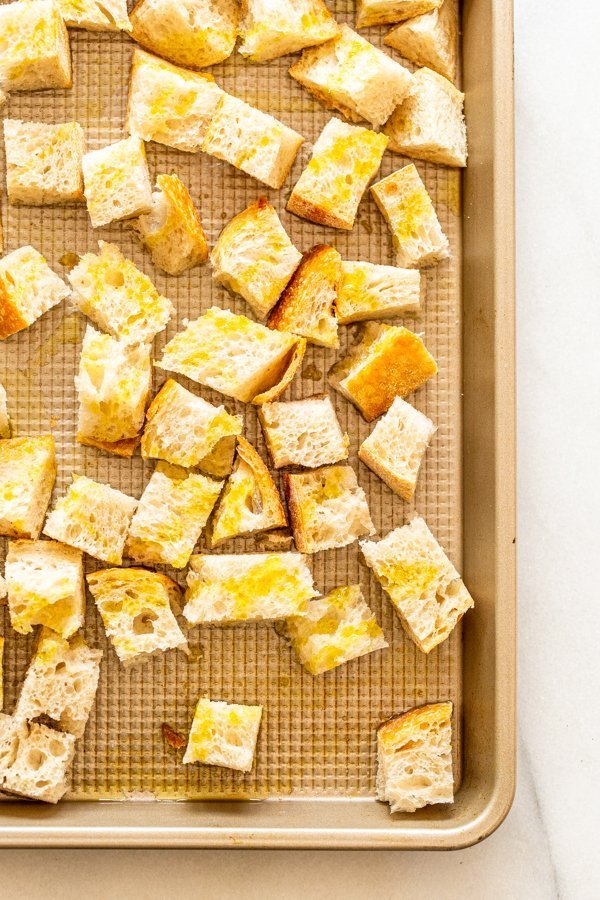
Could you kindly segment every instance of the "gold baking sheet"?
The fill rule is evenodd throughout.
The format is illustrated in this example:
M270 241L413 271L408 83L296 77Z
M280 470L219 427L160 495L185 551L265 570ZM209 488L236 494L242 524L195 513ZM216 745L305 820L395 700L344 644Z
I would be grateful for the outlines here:
M406 638L392 606L360 561L356 546L311 556L316 585L323 593L337 585L359 581L391 647L314 678L304 671L272 627L258 624L227 629L192 628L189 634L191 659L172 651L130 671L122 668L107 642L92 600L88 599L85 638L105 651L96 706L76 755L69 798L77 800L134 797L144 794L162 798L356 797L375 793L375 728L385 718L414 705L450 697L456 708L454 739L456 783L460 777L461 705L461 628L427 657ZM328 390L351 441L350 462L367 494L378 537L409 519L416 510L422 514L457 566L461 567L461 261L460 172L416 161L453 249L451 259L423 273L424 299L422 314L401 321L423 335L439 366L438 376L410 398L439 428L426 455L414 504L405 504L357 459L357 448L371 430L351 405L327 387L326 375L337 353L309 345L302 370L282 399L296 399ZM273 192L229 166L201 154L186 154L152 143L146 146L151 175L175 171L188 186L198 205L211 247L225 223L263 193L272 201L297 248L305 251L320 241L335 245L344 258L393 264L390 233L370 196L363 198L354 230L349 234L311 224L285 212L286 199L309 156L311 144L331 115L287 75L291 57L260 66L248 64L236 52L227 62L209 69L223 88L269 112L302 133L306 139L283 190ZM0 380L6 388L15 435L54 433L59 469L53 498L62 495L73 473L86 474L139 498L154 466L138 457L123 460L75 443L76 405L74 384L85 321L66 301L22 333L0 343ZM93 231L85 208L12 208L2 199L5 253L29 243L41 251L59 275L63 253L96 250L98 239L114 242L141 267L176 307L176 315L155 343L155 357L187 318L194 318L213 304L251 315L246 303L212 282L210 264L176 278L157 271L124 222ZM3 114L12 118L45 122L80 121L90 150L122 138L132 43L127 36L71 31L73 90L13 95ZM162 741L161 722L187 734L197 697L206 693L214 698L265 706L254 771L247 775L216 768L181 765L181 755ZM5 711L11 711L35 641L11 630L7 611L0 609L0 627L5 637ZM245 417L245 436L267 457L255 409L180 379L185 386ZM386 153L378 179L409 162L396 154ZM329 3L339 21L353 22L353 2ZM255 549L254 540L230 542L223 552ZM353 329L340 326L341 354L345 351ZM386 28L362 32L379 44ZM166 374L155 371L156 389ZM101 565L89 558L88 572Z

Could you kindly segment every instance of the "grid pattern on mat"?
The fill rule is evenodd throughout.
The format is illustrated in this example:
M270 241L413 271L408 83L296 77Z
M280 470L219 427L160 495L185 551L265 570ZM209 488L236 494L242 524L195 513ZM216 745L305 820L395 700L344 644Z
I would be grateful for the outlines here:
M352 662L316 679L304 671L272 627L252 625L227 629L194 628L190 632L191 659L171 651L137 669L123 670L105 639L100 619L89 598L85 631L87 640L105 650L97 702L84 738L79 743L72 778L71 799L113 798L149 792L160 798L252 797L303 795L367 796L375 791L375 729L381 721L413 705L450 697L456 706L455 771L458 782L460 762L461 629L426 658L405 636L397 616L353 547L312 557L316 586L324 592L340 584L358 582L382 626L391 648ZM451 259L424 273L425 290L422 314L402 323L423 334L439 365L439 375L410 399L439 427L424 462L414 504L405 504L357 459L357 448L371 430L353 407L330 389L341 423L351 437L350 462L367 494L378 537L409 519L418 509L459 568L461 560L460 291L460 174L453 170L417 162L452 248ZM302 133L307 139L281 192L270 191L229 166L201 154L186 154L155 144L146 145L151 173L176 172L191 189L211 245L225 223L262 193L270 198L297 247L303 251L320 242L333 244L345 258L394 263L390 235L371 198L364 196L353 232L345 233L313 225L285 212L287 196L309 156L311 144L331 115L287 75L290 57L257 67L235 55L210 71L224 88L269 112ZM34 326L0 344L0 380L6 387L15 435L54 433L60 465L53 498L62 495L72 472L84 474L139 497L153 467L140 458L120 459L74 443L76 403L73 383L85 322L66 302L44 315ZM212 283L209 264L175 279L155 269L124 223L92 231L85 208L13 208L2 199L5 253L28 243L41 250L57 272L63 275L62 254L96 249L98 239L113 241L148 274L176 306L176 316L155 343L155 356L187 319L215 304L251 315L244 301ZM6 116L48 122L78 120L84 128L89 150L122 138L132 43L127 37L70 31L75 80L72 90L12 95ZM163 722L187 733L197 698L205 693L216 699L265 705L255 768L248 776L217 768L181 765L181 754L163 743L160 727ZM6 610L0 609L0 626L5 636L5 711L11 712L34 642L11 630ZM283 399L296 399L328 390L326 375L337 352L309 346L302 369ZM228 410L245 414L245 436L266 454L255 408L224 399ZM409 161L387 152L378 177L384 177ZM352 23L352 2L330 3L338 19ZM222 402L222 396L179 379L211 402ZM341 354L351 339L352 328L340 327ZM227 551L254 548L251 540L226 545ZM380 44L385 28L362 32ZM155 387L166 377L157 370ZM88 559L88 572L100 565ZM4 182L4 159L1 155L0 174Z

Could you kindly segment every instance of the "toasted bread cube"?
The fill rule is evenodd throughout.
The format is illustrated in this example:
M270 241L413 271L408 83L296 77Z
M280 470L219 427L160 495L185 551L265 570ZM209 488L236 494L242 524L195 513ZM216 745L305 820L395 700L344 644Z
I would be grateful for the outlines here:
M407 98L397 108L385 126L385 133L389 136L389 149L408 156L452 167L465 167L467 163L467 142L466 127L463 110L464 96L449 80L428 68L421 68L414 75L415 84Z
M132 28L129 19L126 0L57 0L58 7L67 26L80 29L97 32L115 32L122 31L131 32Z
M354 470L348 465L327 466L312 472L283 474L283 483L296 546L300 552L311 553L347 546L363 536L375 533L364 491L358 484Z
M116 245L99 241L100 254L86 253L67 276L73 288L73 299L80 311L87 316L100 328L119 340L131 343L150 343L156 335L165 328L175 309L168 299L159 294L151 280L123 255Z
M334 306L341 277L341 256L335 248L324 245L317 245L304 254L301 262L283 292L267 323L269 327L281 331L290 332L304 337L313 344L337 349L339 344Z
M99 227L118 221L133 218L150 211L152 207L152 191L145 150L144 142L140 137L134 135L128 138L85 154L82 161L85 197L92 227Z
M262 706L252 706L228 703L201 698L197 704L183 761L187 764L197 762L207 765L215 765L245 772L251 772L262 715Z
M231 291L239 294L248 302L258 319L264 319L277 301L301 259L301 255L290 240L275 209L264 197L260 197L257 201L233 218L222 231L210 255L214 279Z
M343 261L341 280L336 302L336 312L338 323L343 324L413 314L419 311L421 299L421 278L419 270L398 268L394 266L380 265L359 261Z
M175 175L159 175L157 179L157 189L153 194L153 206L151 212L140 217L134 225L136 231L142 243L150 251L153 263L168 274L178 275L207 261L208 257L208 246L200 218L187 189L181 180Z
M245 317L213 306L196 321L190 323L165 346L161 362L156 364L159 368L178 373L241 401L258 404L276 398L290 383L303 358L306 342L296 336L274 331Z
M187 642L173 613L179 611L180 589L176 583L163 574L140 568L106 568L86 576L88 585L102 619L106 633L120 661L126 665L146 661L151 655L171 649L180 649L187 653Z
M53 720L60 729L78 738L83 735L94 701L98 685L102 651L90 648L80 634L68 641L45 627L41 632L37 647L26 674L15 709L14 717L17 722L28 722L43 716Z
M400 52L402 56L420 66L428 67L453 82L456 76L457 52L457 11L453 0L444 0L441 6L403 22L390 31L384 39L384 43Z
M244 438L240 437L238 441L236 463L215 510L211 526L209 545L212 548L231 538L256 534L276 528L284 528L287 524L287 519L277 488L267 467L257 452Z
M400 617L405 631L423 653L428 653L447 638L466 611L473 606L474 602L458 573L434 537L423 519L416 517L407 525L393 530L379 542L365 541L360 544L366 562L385 591L389 596Z
M425 13L441 6L444 0L358 0L357 27L364 28L376 25L394 23Z
M41 625L51 629L63 638L69 638L84 625L85 605L85 587L83 577L83 555L81 551L55 541L33 540L16 540L9 543L6 564L6 576L10 617L12 627L21 634L30 634L34 626Z
M451 720L452 712L452 703L448 701L414 708L383 723L377 731L377 799L390 803L390 812L412 812L429 804L453 803L452 734Z
M79 373L75 380L79 403L77 440L83 444L88 444L121 455L132 455L137 445L145 417L145 412L152 384L151 346L142 344L131 345L96 331L92 326L88 325L84 336L79 366ZM123 442L127 443L130 450L123 446Z
M13 205L26 205L41 206L83 201L83 186L82 161L85 145L83 130L77 121L55 125L8 119L3 121L6 156L6 178L9 203Z
M216 407L184 388L172 379L168 379L149 406L142 442L141 450L143 458L158 458L186 468L197 467L212 475L218 476L228 474L231 470L235 448L236 436L241 434L243 426L242 417L230 415L223 406Z
M291 76L295 79L329 109L338 109L346 118L358 122L365 120L375 128L382 126L408 94L414 80L410 71L401 65L346 25L342 25L338 36L321 46L304 51L300 59L289 70Z
M430 419L399 397L396 397L387 413L381 418L369 436L361 445L358 453L360 460L374 472L396 493L404 500L410 501L414 495L420 466L427 447L437 428Z
M43 532L46 536L80 549L92 556L110 564L121 565L123 551L131 519L139 501L105 484L98 483L85 476L74 476L73 481L66 494L58 500L47 519Z
M19 723L12 717L0 715L0 791L15 796L56 804L68 790L67 775L73 759L75 750L75 739L73 735L53 729L38 723Z
M441 227L431 200L414 164L410 164L386 177L371 187L371 192L391 232L396 254L396 262L398 266L422 268L432 266L450 255L449 243Z
M299 51L307 47L321 44L336 36L340 32L340 27L322 0L247 0L244 4L244 12L240 27L241 44L238 49L241 54L253 62L264 62Z
M342 431L332 403L328 395L324 394L297 401L267 403L259 408L259 417L270 458L275 468L293 465L314 468L340 461L348 457L349 438Z
M216 85L212 76L189 71L162 60L136 48L133 54L127 111L126 128L131 135L138 135L146 141L152 141L187 152L197 152L200 148L206 131L224 91Z
M352 230L360 201L371 180L379 168L387 143L386 137L361 127L349 125L333 117L324 128L314 145L311 158L293 189L287 204L288 211L316 223L346 230Z
M131 13L134 39L149 50L179 65L200 68L218 63L230 56L235 46L239 14L236 0L146 0L138 0Z
M179 467L159 462L144 491L132 520L125 550L126 555L139 562L152 565L163 564L179 569L186 566L203 529L221 492L223 482L215 481L200 474L190 473Z
M6 390L2 384L0 384L0 438L10 438L11 432L10 420L8 411Z
M21 0L0 6L0 83L5 91L32 91L57 88L68 88L72 86L71 57L68 33L58 7L52 0Z
M364 599L359 584L336 588L324 597L309 601L307 615L300 617L291 617L286 620L283 633L288 639L300 663L314 676L324 673L353 659L370 653L388 646L382 630Z
M258 621L274 621L292 615L301 615L306 612L308 600L316 596L311 573L301 553L282 552L278 553L264 553L201 555L191 556L183 614L190 624L215 624L222 625Z
M0 340L8 337L31 325L46 312L58 304L70 294L70 290L58 275L53 272L42 255L31 246L25 246L13 251L0 260Z
M53 489L56 473L55 447L52 435L8 439L0 441L0 534L5 536L38 539Z

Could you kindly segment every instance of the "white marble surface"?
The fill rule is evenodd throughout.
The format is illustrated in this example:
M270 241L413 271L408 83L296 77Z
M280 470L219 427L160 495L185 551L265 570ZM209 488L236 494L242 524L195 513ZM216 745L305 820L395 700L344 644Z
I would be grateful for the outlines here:
M600 595L598 580L600 493L600 229L598 211L600 195L600 105L598 101L600 8L593 0L516 0L518 267L520 685L519 785L513 811L499 831L478 847L452 854L375 852L366 853L223 851L218 852L26 851L0 853L0 897L80 898L84 878L86 900L116 896L123 898L203 897L284 898L461 898L527 900L600 898L598 855L600 740L598 701L600 673Z

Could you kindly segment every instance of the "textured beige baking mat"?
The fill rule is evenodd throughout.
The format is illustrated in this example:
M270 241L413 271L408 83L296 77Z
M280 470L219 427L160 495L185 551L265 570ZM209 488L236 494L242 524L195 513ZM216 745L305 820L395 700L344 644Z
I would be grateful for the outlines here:
M461 670L461 628L427 657L408 640L391 605L359 559L358 544L310 556L317 588L325 592L337 585L360 582L367 601L381 623L390 646L316 678L305 672L270 625L251 625L232 628L193 628L189 633L191 659L172 651L129 671L121 668L90 597L84 634L91 644L105 649L99 691L84 738L79 743L72 776L71 799L120 798L146 792L160 798L254 797L297 795L363 796L375 792L375 729L382 720L415 704L451 698L460 724ZM409 519L418 509L459 568L461 540L461 429L460 176L457 171L417 162L452 248L451 259L424 273L423 313L402 323L422 333L439 366L439 375L409 399L438 425L423 466L414 504L405 504L357 459L357 447L371 430L351 405L327 387L326 375L337 353L309 345L303 367L282 399L296 399L329 390L343 427L350 434L350 462L367 494L378 537ZM319 227L285 212L286 199L310 154L311 145L330 115L287 74L291 57L260 66L247 63L237 54L210 70L225 89L281 119L307 138L282 191L271 191L231 167L201 154L186 154L152 143L146 145L151 175L174 172L189 186L212 247L223 225L262 193L274 204L295 245L303 251L318 243L332 243L345 259L394 264L390 235L373 201L365 195L352 233ZM0 344L0 380L6 387L15 435L54 433L59 465L54 497L62 495L72 473L85 474L139 498L154 466L138 457L124 460L75 443L76 405L74 381L86 320L65 302L49 312L28 329ZM92 231L85 208L12 208L1 200L6 252L31 243L61 275L63 254L96 251L99 238L114 243L152 277L159 290L173 301L177 313L155 343L155 354L190 319L214 304L251 315L246 303L212 282L210 264L174 278L157 271L124 222ZM123 137L132 41L124 36L71 31L73 90L12 95L5 116L52 123L77 120L83 127L91 150ZM211 698L265 706L254 770L248 776L215 767L187 766L161 736L161 722L187 734L197 697L208 692ZM10 712L35 642L12 631L6 609L0 609L0 625L5 636L5 711ZM267 459L256 410L181 379L185 386L245 417L245 435ZM329 3L339 21L353 22L353 2ZM378 178L406 164L401 156L386 152ZM251 550L257 545L251 539L227 543L224 552ZM460 776L460 727L455 734L455 775ZM341 354L351 339L352 328L340 327ZM364 32L373 42L380 43L386 28ZM155 388L165 379L165 373L155 372ZM89 572L101 565L88 559Z

